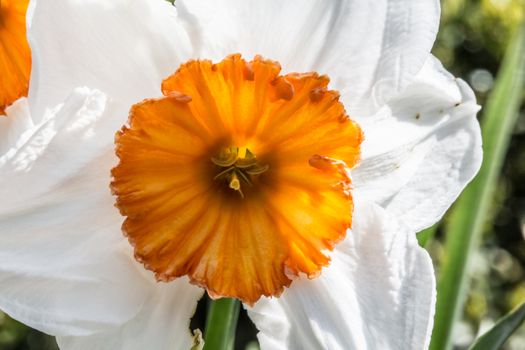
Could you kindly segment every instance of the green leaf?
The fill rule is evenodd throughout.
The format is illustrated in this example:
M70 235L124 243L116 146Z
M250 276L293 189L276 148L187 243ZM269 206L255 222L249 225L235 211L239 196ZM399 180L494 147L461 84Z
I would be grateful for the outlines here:
M433 239L436 233L440 223L438 222L432 226L418 233L417 236L418 242L421 247L426 248Z
M482 122L482 132L484 147L484 160L478 176L467 188L455 205L447 225L445 226L446 240L445 248L446 258L443 264L439 278L435 322L435 326L430 347L431 350L446 350L451 348L451 339L452 329L463 307L467 281L467 268L469 256L473 250L477 249L481 234L483 225L486 221L494 190L508 146L522 100L525 77L525 23L521 24L508 47L493 90L486 105Z
M488 331L478 338L474 344L468 350L495 350L499 349L518 327L522 324L525 319L525 303L524 303L502 318Z
M230 298L224 298L212 301L208 311L205 330L205 335L204 350L233 350L235 339L235 334L240 308L240 303L238 300Z

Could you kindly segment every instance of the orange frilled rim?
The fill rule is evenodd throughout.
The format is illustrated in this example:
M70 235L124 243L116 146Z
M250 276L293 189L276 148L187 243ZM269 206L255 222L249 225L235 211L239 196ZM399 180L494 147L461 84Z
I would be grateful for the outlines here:
M20 97L27 96L30 72L31 68L31 52L26 37L26 13L29 1L27 0L0 0L0 116L5 115L5 109Z
M125 219L123 231L135 249L135 258L156 274L158 281L168 281L187 275L191 282L204 288L212 298L235 297L251 305L262 296L279 296L295 277L302 274L314 279L330 261L328 254L345 236L352 223L353 202L348 171L358 162L363 135L359 126L348 117L336 91L328 90L329 78L315 73L279 75L281 69L279 63L257 57L248 63L238 55L232 55L217 64L204 60L187 62L161 84L164 97L146 100L133 106L130 112L129 124L116 134L116 152L121 162L112 170L113 180L110 186L117 197L116 205ZM257 175L240 174L239 178L251 177L236 183L242 185L242 194L220 176L225 170L212 161L213 157L233 147L240 147L252 153L264 171Z

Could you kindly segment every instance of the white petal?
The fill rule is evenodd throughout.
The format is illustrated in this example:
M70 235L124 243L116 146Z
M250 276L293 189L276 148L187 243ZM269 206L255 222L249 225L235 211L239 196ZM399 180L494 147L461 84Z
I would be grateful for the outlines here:
M0 212L13 211L19 204L26 208L31 198L35 198L39 195L72 178L88 164L103 154L112 153L114 133L120 128L124 121L117 118L110 118L115 112L116 104L108 102L107 96L98 91L85 88L75 89L64 103L48 111L42 122L25 131L20 139L14 145L10 145L10 150L0 157L0 180L11 185L0 187ZM104 176L108 183L103 188L107 189L109 182L109 172L115 161L106 165Z
M330 266L324 269L319 277L313 280L301 279L294 281L281 297L261 300L248 312L260 332L258 336L262 349L303 349L322 349L419 350L428 346L432 326L435 300L435 280L431 261L426 251L418 246L413 233L405 230L381 208L373 204L361 204L356 207L354 229L336 249Z
M18 143L21 142L22 136L27 130L33 127L33 123L29 111L27 100L26 98L21 98L8 107L6 111L6 117L0 117L0 158L4 155Z
M108 124L104 114L111 111L103 94L85 89L75 91L65 104L56 108L42 123L25 132L22 144L13 148L0 158L0 182L4 184L0 190L0 308L15 318L33 327L52 334L88 334L119 325L136 315L149 292L147 286L151 283L141 275L143 269L132 258L131 248L120 232L122 219L113 204L114 200L109 189L110 169L115 160L111 144L104 141L114 129L105 130ZM85 142L100 137L101 142Z
M192 337L189 330L190 320L195 311L197 303L203 293L202 289L190 284L186 278L182 278L167 284L160 283L155 286L155 292L144 305L136 317L117 329L86 337L58 337L57 341L62 350L114 350L175 349L190 350L192 343Z
M479 109L476 103L474 94L465 82L450 75L433 56L418 75L415 82L398 98L392 101L372 118L364 118L359 121L365 133L365 140L362 146L362 163L353 171L356 198L372 200L380 204L414 230L418 231L438 221L447 209L479 169L482 157L480 127L475 115Z
M329 75L332 80L332 86L341 91L345 103L351 115L366 113L379 107L406 87L425 62L434 41L439 21L439 2L435 0L390 1L336 0L332 1L314 0L264 0L177 0L176 5L185 17L193 18L193 22L188 21L192 40L201 46L200 57L221 59L224 55L239 52L250 58L257 54L279 61L287 71L309 72L313 70Z
M125 322L136 314L147 295L146 287L149 283L140 273L140 267L133 261L131 249L120 232L121 219L113 207L111 195L105 192L107 184L99 182L88 183L90 178L78 179L86 185L82 189L77 186L65 186L42 199L28 204L27 210L9 215L0 215L0 308L17 320L50 334L90 334Z
M33 63L29 96L32 117L39 122L47 107L56 105L65 99L73 88L80 86L88 86L105 92L125 108L120 112L125 119L131 105L147 97L159 97L161 81L176 70L181 63L190 57L191 45L185 32L177 19L177 14L173 6L163 0L35 0L28 11L29 25L28 35L32 51Z

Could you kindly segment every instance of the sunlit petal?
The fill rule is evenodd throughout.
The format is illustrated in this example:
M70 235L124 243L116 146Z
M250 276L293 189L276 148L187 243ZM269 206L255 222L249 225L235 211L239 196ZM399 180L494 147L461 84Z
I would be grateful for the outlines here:
M426 251L418 246L414 234L402 226L383 209L375 205L362 203L356 206L354 228L345 241L336 248L330 268L324 270L320 277L312 281L304 279L295 282L296 286L277 299L263 299L252 308L248 308L248 313L260 332L258 336L262 349L303 349L307 350L322 349L386 349L420 350L428 346L435 300L435 284L431 260Z

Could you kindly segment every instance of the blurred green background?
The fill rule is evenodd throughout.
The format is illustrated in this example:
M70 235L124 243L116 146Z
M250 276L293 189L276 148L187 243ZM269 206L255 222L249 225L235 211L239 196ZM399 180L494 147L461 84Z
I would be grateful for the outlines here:
M490 327L501 317L525 300L525 112L523 102L493 201L480 246L474 253L468 270L470 280L467 298L462 317L454 327L453 340L455 350L467 349L476 337ZM461 77L472 86L478 98L478 103L483 106L492 89L497 72L512 32L525 14L525 0L443 0L442 5L442 21L438 37L433 52L454 75ZM53 338L20 324L0 312L0 350L47 350L58 349ZM255 329L243 311L238 324L236 349L254 350L258 348L255 342ZM443 243L444 239L442 229L446 216L438 227L436 235L426 246L433 258L437 273L446 254ZM525 326L521 326L504 346L504 350L525 350ZM206 310L206 300L200 303L196 316L192 321L192 327L203 329ZM525 91L522 98L525 102Z

